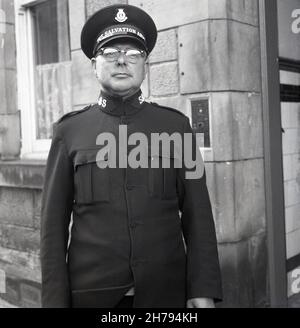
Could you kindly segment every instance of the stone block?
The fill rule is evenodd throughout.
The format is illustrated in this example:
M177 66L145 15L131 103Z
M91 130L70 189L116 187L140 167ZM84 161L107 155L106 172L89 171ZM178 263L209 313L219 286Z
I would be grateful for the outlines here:
M286 234L286 251L287 259L289 259L299 254L300 252L300 229L296 229L298 230L295 230Z
M216 226L217 238L219 243L232 242L236 242L264 232L266 228L265 225L265 210L263 168L263 160L252 160L236 162L214 163L205 163L207 175L207 184L211 200L212 208Z
M150 66L150 88L152 96L162 96L176 94L178 93L179 86L178 85L178 71L177 62L172 62L170 63L158 64Z
M6 293L6 275L5 271L0 269L0 294L2 294Z
M0 97L2 100L1 104L0 105L0 114L6 114L7 112L7 103L6 98L7 100L6 93L6 70L0 68Z
M235 211L236 219L235 226L238 233L242 238L259 234L264 233L266 229L265 202L264 164L263 159L258 159L252 160L236 162L235 169L234 187L235 197Z
M223 91L228 90L254 92L259 92L261 91L259 32L258 28L233 21L219 20L207 21L179 27L178 32L179 56L179 64L181 93L194 93L212 91Z
M81 33L82 28L86 20L85 13L85 0L69 0L69 17L70 39L70 44L71 50L80 49L81 47L80 39Z
M102 1L96 0L86 0L86 9L87 15L88 17L95 13L97 11L106 6L117 4L125 4L128 2L125 0L100 0Z
M19 276L13 274L9 274L6 278L6 292L0 296L7 302L9 308L10 307L35 308L41 306L41 287L39 283L25 279Z
M43 160L40 161L36 160L26 160L24 161L20 160L15 161L6 161L0 162L0 186L11 187L25 188L34 189L42 189L43 185L43 181L46 162Z
M2 187L0 190L0 223L2 224L17 225L27 227L32 227L33 225L34 210L33 207L33 194L31 190L11 188L6 188Z
M20 125L20 121L19 112L13 114L0 114L0 159L6 160L18 158L20 151L21 146Z
M283 171L284 181L290 180L293 179L293 172L291 170L293 160L293 156L295 155L289 154L285 155L283 155Z
M244 1L236 0L186 0L183 2L180 0L166 0L162 1L158 0L129 0L127 3L140 7L150 14L156 23L159 30L191 23L203 20L212 19L230 19L253 25L258 25L258 5L256 0L242 0Z
M0 245L5 248L17 250L27 252L35 253L39 253L40 249L40 231L28 228L4 224L0 224Z
M4 11L5 15L5 22L10 24L14 24L15 22L15 17L14 4L14 0L2 0L0 4L0 9L2 9Z
M150 101L152 101L159 104L159 105L169 107L174 108L180 111L184 114L187 115L189 109L190 103L188 100L189 99L185 96L172 96L168 97L164 97L160 98L154 97L156 98L150 97Z
M218 243L229 241L235 241L239 239L239 237L236 232L235 225L234 203L235 199L234 190L233 164L228 162L229 163L206 163L205 165L207 181L207 185L210 197L215 223Z
M0 298L0 308L18 308L18 307L11 304Z
M179 59L180 85L181 93L195 93L212 89L211 72L210 54L214 50L209 48L209 39L210 37L209 22L205 21L202 22L185 26L179 27L178 31ZM218 76L225 73L221 69ZM224 50L223 57L225 53L225 48Z
M33 194L34 196L34 216L33 220L34 222L33 227L36 229L40 229L41 211L42 193L42 191L38 190L34 190Z
M300 154L298 153L294 154L291 154L283 155L283 162L284 180L286 181L291 180L295 180L300 178L298 178L300 175Z
M157 42L154 49L150 55L149 59L151 63L162 62L176 60L177 58L177 34L175 29L170 29L170 30L159 32L158 35Z
M293 102L286 103L282 102L281 105L281 115L282 127L283 129L294 128L300 128L300 117L299 113L300 109L300 104L298 103L291 103ZM300 82L299 80L299 84L300 86Z
M20 306L21 305L20 300L20 287L18 278L14 277L8 277L7 275L6 280L6 293L1 295L2 298L7 302L16 306Z
M295 205L300 203L300 181L296 180L290 180L284 182L284 193L285 205L286 207Z
M93 71L91 61L80 51L72 51L72 79L73 105L80 105L93 103L97 102L100 90L98 82L95 76Z
M16 49L15 30L15 26L6 24L5 29L5 33L1 35L1 31L0 34L3 39L2 43L0 46L0 69L5 69L16 70Z
M223 291L223 302L218 306L225 308L238 307L236 308L250 307L253 305L252 284L251 265L249 261L248 244L247 240L236 243L222 244L218 245L220 264L221 268Z
M31 253L23 251L19 251L2 247L0 245L0 269L6 271L6 277L14 276L16 277L20 277L24 279L41 283L41 275L40 260L39 255L35 253Z
M286 233L288 233L298 229L300 229L300 220L299 216L300 210L300 201L298 204L290 206L285 208L285 229Z
M266 234L262 232L262 234L251 237L248 241L248 247L249 255L252 277L252 289L253 301L254 307L267 307L269 302L267 292L268 259L268 255L266 239Z
M155 22L157 26L158 30L164 29L189 23L197 21L203 19L207 19L208 15L207 0L185 0L184 3L180 0L163 0L165 1L153 0L150 1L146 0L129 0L128 3L135 6L139 7L148 12Z
M20 285L20 295L22 307L27 308L37 308L41 307L41 289L40 285L35 283L21 282Z
M218 0L209 1L209 11L212 15L214 11L218 11L220 7L223 11L216 18L224 16L224 11L226 14L226 18L238 21L244 23L256 26L260 25L259 24L259 19L258 0L242 0L244 1L236 0L225 0L225 8L219 5L220 1Z
M249 93L225 93L210 93L211 101L210 119L211 135L211 144L213 156L211 160L218 161L225 161L258 158L263 157L262 115L261 98L259 94Z
M285 155L290 154L294 154L299 152L300 146L300 137L299 130L294 128L287 128L283 134L282 135L282 140L283 154Z
M1 98L0 107L0 114L15 113L16 113L17 109L17 81L16 70L10 69L1 69L0 67L0 100ZM4 119L1 119L0 121L0 122Z
M244 308L253 307L265 307L267 303L266 287L267 267L267 250L265 242L265 235L261 235L235 243L227 243L218 245L221 270L222 274L223 289L224 299L220 306L225 308L232 307Z

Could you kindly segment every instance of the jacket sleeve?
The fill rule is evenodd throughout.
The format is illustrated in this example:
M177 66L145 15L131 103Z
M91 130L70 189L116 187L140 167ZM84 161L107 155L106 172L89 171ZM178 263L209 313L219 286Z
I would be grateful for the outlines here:
M42 195L41 214L41 249L40 256L41 260L42 282L42 307L70 307L71 300L67 266L66 260L68 243L70 220L73 202L73 168L72 163L69 158L65 144L57 129L53 129L54 131L50 151L48 157L44 179L44 186Z
M206 183L206 178L204 165L199 148L197 144L195 135L192 130L188 118L186 118L184 129L184 134L189 133L192 137L192 142L183 147L183 153L182 168L179 169L179 179L178 183L179 195L179 206L182 214L181 218L183 235L185 240L187 257L187 299L195 298L199 297L212 298L216 301L222 301L222 296L221 275L220 270L218 254L215 228L209 195ZM191 168L191 165L186 165L187 158L185 150L188 146L192 159L196 160L199 172L191 178L187 179L187 173L195 172L195 168Z

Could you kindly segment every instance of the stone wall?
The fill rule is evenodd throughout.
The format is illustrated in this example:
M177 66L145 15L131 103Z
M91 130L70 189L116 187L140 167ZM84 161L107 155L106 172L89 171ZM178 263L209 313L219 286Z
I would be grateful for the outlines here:
M35 172L30 169L29 175L19 168L16 162L7 162L7 160L18 159L21 144L20 127L20 117L17 105L17 85L15 27L14 0L7 0L0 2L0 102L0 301L0 306L16 306L27 307L40 306L40 290L39 286L40 276L38 251L39 253L39 226L38 211L40 199L38 190L26 185L26 180Z
M39 251L40 245L40 215L41 193L45 163L34 161L31 163L27 161L8 161L4 162L0 162L0 268L2 275L2 291L0 287L0 300L6 300L5 306L30 307L39 307L41 303L41 293L40 282L41 278L40 271Z
M190 113L190 100L206 94L210 100L210 114L211 150L203 152L208 179L208 186L212 202L219 244L219 252L223 275L224 297L223 307L232 306L265 306L267 299L267 263L265 213L263 153L259 28L258 21L258 1L213 0L192 0L184 1L184 7L180 0L169 0L165 1L129 0L129 3L143 8L152 15L157 24L159 31L157 46L150 58L149 81L149 98L161 104L177 108L186 114Z

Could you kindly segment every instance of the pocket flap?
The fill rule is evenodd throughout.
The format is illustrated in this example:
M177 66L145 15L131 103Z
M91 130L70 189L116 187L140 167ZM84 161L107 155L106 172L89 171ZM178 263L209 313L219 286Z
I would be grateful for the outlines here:
M158 157L165 158L176 159L180 160L181 158L181 154L179 149L177 148L174 149L173 145L172 147L171 145L170 149L167 148L168 151L163 151L162 147L149 147L148 150L148 156L151 157Z
M76 154L74 160L74 166L75 168L80 165L83 165L91 163L95 163L98 161L107 161L109 157L108 151L104 153L100 151L102 149L89 149L87 150L79 150Z

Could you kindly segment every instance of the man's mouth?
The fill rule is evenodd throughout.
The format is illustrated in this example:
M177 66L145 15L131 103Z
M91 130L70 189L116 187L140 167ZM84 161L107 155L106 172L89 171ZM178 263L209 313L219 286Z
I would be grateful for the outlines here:
M118 77L122 78L123 76L123 78L128 77L130 77L130 74L124 73L116 73L112 75L114 76L112 77Z

